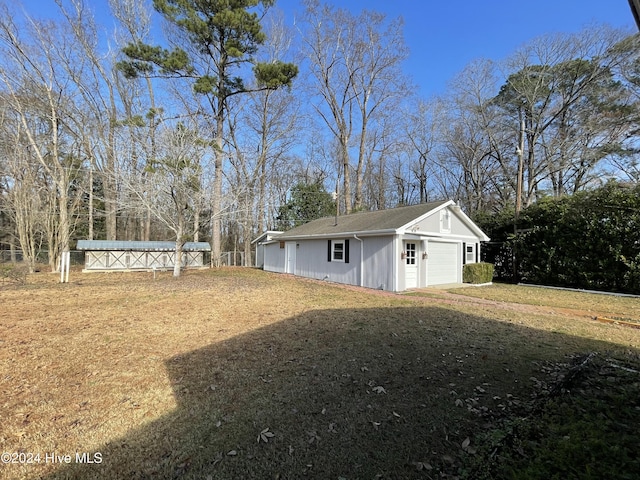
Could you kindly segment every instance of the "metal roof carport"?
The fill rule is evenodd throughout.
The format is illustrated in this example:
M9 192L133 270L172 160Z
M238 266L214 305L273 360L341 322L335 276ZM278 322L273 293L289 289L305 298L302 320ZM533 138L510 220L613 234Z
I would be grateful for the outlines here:
M167 241L121 241L99 240L78 240L77 249L85 252L85 266L83 271L144 270L166 269L173 268L175 253L175 242ZM186 268L204 267L204 252L212 251L208 242L187 242L182 247L183 253L182 266Z

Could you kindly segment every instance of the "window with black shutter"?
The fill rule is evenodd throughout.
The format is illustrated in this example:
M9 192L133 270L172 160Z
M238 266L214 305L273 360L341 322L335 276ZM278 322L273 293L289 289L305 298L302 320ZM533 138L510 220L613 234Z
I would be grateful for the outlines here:
M338 262L349 263L349 242L348 238L343 240L328 240L328 262Z

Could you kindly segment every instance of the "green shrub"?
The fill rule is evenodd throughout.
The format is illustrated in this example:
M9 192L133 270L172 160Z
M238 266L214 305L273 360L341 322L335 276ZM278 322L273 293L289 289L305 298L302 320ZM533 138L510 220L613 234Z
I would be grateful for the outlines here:
M481 263L466 264L463 268L463 283L481 284L488 283L492 281L494 270L494 264L481 262Z

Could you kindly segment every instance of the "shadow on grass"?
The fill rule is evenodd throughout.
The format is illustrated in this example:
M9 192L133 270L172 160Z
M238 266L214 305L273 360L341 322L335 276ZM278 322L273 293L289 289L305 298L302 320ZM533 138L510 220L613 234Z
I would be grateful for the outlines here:
M618 348L609 344L541 331L433 307L314 311L168 360L166 367L178 404L177 410L101 447L102 464L73 464L60 468L49 478L232 478L327 478L439 478L439 471L455 472L469 454L461 448L468 436L472 447L478 435L493 424L493 413L507 410L528 399L533 389L531 376L541 376L540 368L545 361L559 361L576 352L603 351Z

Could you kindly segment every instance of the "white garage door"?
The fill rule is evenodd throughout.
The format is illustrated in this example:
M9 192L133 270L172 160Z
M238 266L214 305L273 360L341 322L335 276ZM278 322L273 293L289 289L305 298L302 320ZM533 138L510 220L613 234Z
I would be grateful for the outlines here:
M427 278L428 285L435 285L453 283L457 283L459 266L458 257L458 251L459 245L455 243L449 243L428 241L428 255Z

